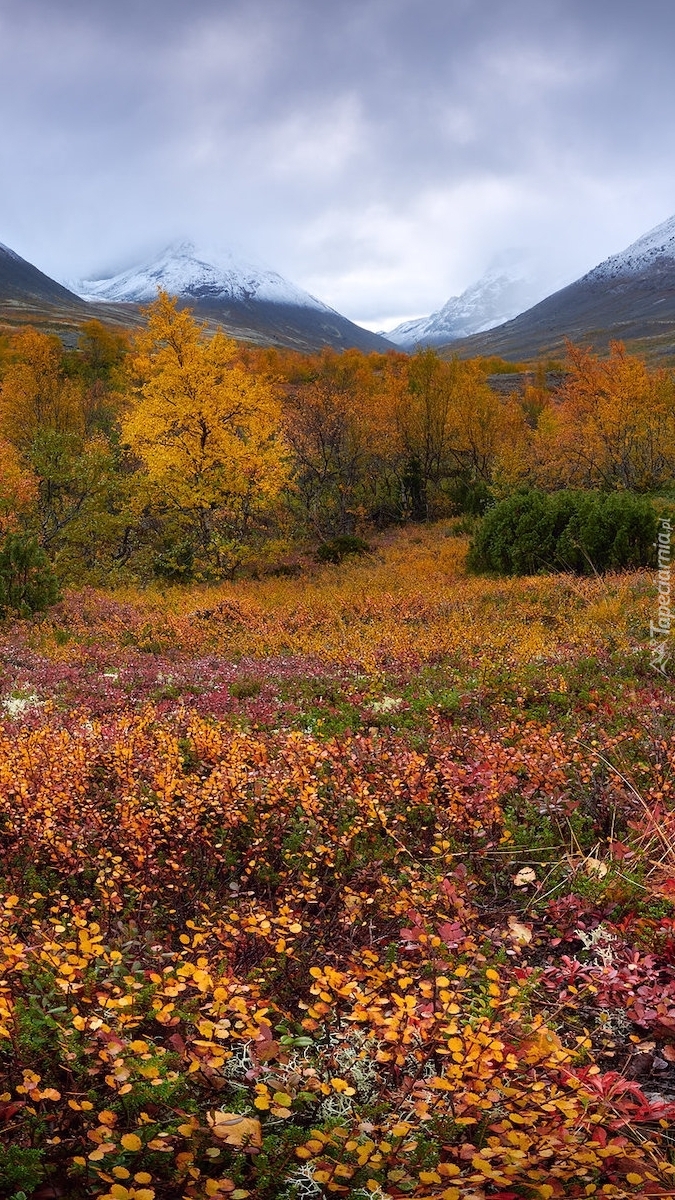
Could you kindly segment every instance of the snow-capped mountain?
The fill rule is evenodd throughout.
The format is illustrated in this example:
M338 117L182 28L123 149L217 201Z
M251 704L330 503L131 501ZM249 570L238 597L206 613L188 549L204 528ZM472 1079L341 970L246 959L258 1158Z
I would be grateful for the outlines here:
M404 322L385 335L389 340L406 349L416 345L437 345L490 329L510 319L530 306L541 297L543 288L537 286L533 263L516 251L504 254L492 264L480 279L458 296L451 297L441 309L426 317Z
M499 355L512 360L564 356L566 339L605 350L610 341L640 341L640 352L668 361L675 356L675 214L621 251L607 258L579 279L542 300L513 319L486 332L477 333L450 347L463 355Z
M392 348L383 338L354 324L319 300L272 270L246 260L228 250L205 250L186 240L174 243L150 261L108 278L82 281L71 285L80 297L88 301L134 305L152 303L160 288L197 311L198 315L222 327L233 337L258 344L284 346L301 350L315 350L325 346L383 351Z
M73 289L84 299L120 302L146 303L155 301L159 287L172 295L202 303L238 302L247 303L253 301L313 308L326 312L332 311L325 304L273 271L244 260L228 250L205 251L187 239L172 244L151 261L105 279L80 281Z
M634 276L655 269L672 270L675 259L675 214L642 236L624 250L608 258L590 271L582 279L597 282L614 280L624 276Z

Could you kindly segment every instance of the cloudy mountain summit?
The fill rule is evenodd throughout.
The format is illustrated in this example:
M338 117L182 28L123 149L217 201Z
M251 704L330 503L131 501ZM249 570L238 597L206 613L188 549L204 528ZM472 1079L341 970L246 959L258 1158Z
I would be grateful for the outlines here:
M432 346L445 344L453 340L490 329L511 319L541 298L543 289L536 282L537 273L535 265L526 254L510 250L493 262L480 279L459 295L451 297L442 308L429 316L402 323L383 336L404 349L410 349L417 345Z
M82 298L90 301L141 304L153 302L160 288L188 304L200 315L208 319L222 322L233 336L303 349L317 349L327 345L339 348L355 347L365 350L384 350L392 348L384 339L352 323L318 299L272 270L243 259L229 250L200 248L187 239L173 243L153 259L108 278L82 281L72 286Z
M643 350L655 355L672 354L675 346L675 219L674 214L621 251L607 258L576 281L547 297L513 319L486 332L477 333L458 342L447 340L453 350L467 356L476 354L499 355L514 360L556 355L564 351L565 339L591 345L603 351L611 340L633 341L640 338Z
M313 308L326 312L331 311L326 305L273 271L259 266L237 256L230 250L209 250L198 247L191 240L181 240L171 244L155 258L146 263L105 279L83 281L77 285L78 294L87 299L143 303L148 303L156 299L158 288L178 297L192 299L195 303L248 302L259 301Z

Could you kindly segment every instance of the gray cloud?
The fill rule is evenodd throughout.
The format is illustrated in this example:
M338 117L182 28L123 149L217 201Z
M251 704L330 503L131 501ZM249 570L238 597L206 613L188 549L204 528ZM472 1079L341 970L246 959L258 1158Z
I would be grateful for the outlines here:
M194 0L189 6L175 0L0 0L0 110L2 114L0 239L60 279L128 264L134 257L179 235L241 245L354 318L374 323L430 311L477 278L496 254L513 245L531 249L540 263L542 288L568 281L675 210L675 83L670 61L675 23L671 0L644 0L639 8L622 0L397 0Z

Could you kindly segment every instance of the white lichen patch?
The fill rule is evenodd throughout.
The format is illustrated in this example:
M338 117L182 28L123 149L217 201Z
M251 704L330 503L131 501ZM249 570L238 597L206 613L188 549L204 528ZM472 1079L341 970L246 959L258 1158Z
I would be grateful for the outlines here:
M44 703L34 691L30 690L18 690L18 689L10 695L2 699L1 706L5 714L12 719L19 717L29 710L41 707Z

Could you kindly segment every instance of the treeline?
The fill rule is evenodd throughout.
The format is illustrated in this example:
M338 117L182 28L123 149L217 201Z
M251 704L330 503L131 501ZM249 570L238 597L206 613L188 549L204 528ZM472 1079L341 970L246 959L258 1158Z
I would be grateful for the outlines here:
M50 559L63 583L228 577L243 566L281 570L297 545L312 546L393 523L483 512L488 504L529 488L551 493L570 488L650 494L672 485L675 468L675 383L669 371L653 371L617 344L605 360L570 345L568 371L556 392L546 388L543 375L520 394L502 397L487 384L491 363L440 359L435 353L368 355L355 351L310 355L241 347L220 334L210 335L164 294L149 308L146 329L133 340L94 321L83 326L77 349L67 351L57 339L29 327L0 344L0 545L19 557L30 543Z

